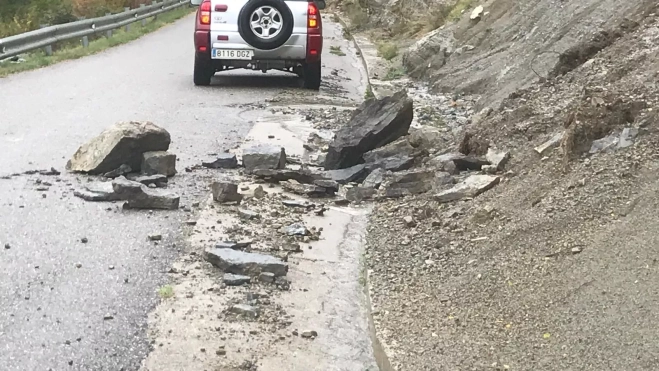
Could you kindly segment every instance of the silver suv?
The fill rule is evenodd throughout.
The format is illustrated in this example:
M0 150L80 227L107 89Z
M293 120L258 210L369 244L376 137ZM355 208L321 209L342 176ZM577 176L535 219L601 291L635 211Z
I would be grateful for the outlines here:
M321 57L323 44L322 25L320 10L325 8L325 0L191 0L192 5L198 5L194 35L195 59L193 79L195 85L210 85L211 79L216 72L239 68L266 71L275 69L295 73L303 79L305 88L318 90L321 83Z

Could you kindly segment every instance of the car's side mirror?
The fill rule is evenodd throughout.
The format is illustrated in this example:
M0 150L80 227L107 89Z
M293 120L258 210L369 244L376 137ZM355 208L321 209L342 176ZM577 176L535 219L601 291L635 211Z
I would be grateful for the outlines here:
M316 5L319 10L324 10L326 8L326 4L325 0L314 0L314 1Z
M195 6L199 6L202 2L204 0L190 0L191 5Z

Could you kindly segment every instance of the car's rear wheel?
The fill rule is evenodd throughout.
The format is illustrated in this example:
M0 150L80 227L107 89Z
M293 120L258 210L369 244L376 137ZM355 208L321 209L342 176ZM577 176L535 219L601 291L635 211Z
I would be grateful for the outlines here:
M204 56L196 55L195 58L193 77L194 84L198 86L208 86L211 84L211 80L215 73L215 70L209 58Z
M320 61L316 62L310 63L305 63L303 67L303 74L302 76L304 80L304 88L314 90L319 90L321 83L321 62Z
M250 0L243 8L240 12L238 19L238 29L240 34L245 41L253 47L262 50L271 50L281 47L291 36L293 31L294 21L293 15L287 4L281 0Z

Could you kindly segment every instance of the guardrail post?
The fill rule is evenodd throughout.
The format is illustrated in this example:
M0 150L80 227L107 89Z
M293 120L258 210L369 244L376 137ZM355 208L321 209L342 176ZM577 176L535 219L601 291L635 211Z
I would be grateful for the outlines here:
M106 31L106 36L107 38L111 38L113 34L113 32L111 29ZM109 16L111 15L111 13L107 13L104 15Z
M158 19L158 14L154 15L153 19L154 21ZM154 0L152 3L153 4L157 4L157 1Z
M44 47L44 51L47 56L52 56L53 52L52 49L52 45L48 45ZM44 25L40 25L40 28L44 28L50 26L47 24L42 24Z
M146 18L145 18L141 20L141 25L142 27L146 26ZM140 4L140 8L143 8L147 5L145 4Z
M125 32L129 32L130 30L130 23L125 26ZM125 7L124 10L126 12L130 11L130 8L129 7Z

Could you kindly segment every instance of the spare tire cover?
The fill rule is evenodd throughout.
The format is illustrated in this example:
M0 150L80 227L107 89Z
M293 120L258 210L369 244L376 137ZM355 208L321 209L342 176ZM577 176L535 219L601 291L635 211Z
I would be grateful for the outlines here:
M291 36L293 31L294 21L291 10L285 2L281 0L251 0L245 4L238 17L238 23L239 33L246 42L257 49L266 50L273 50L283 45Z

